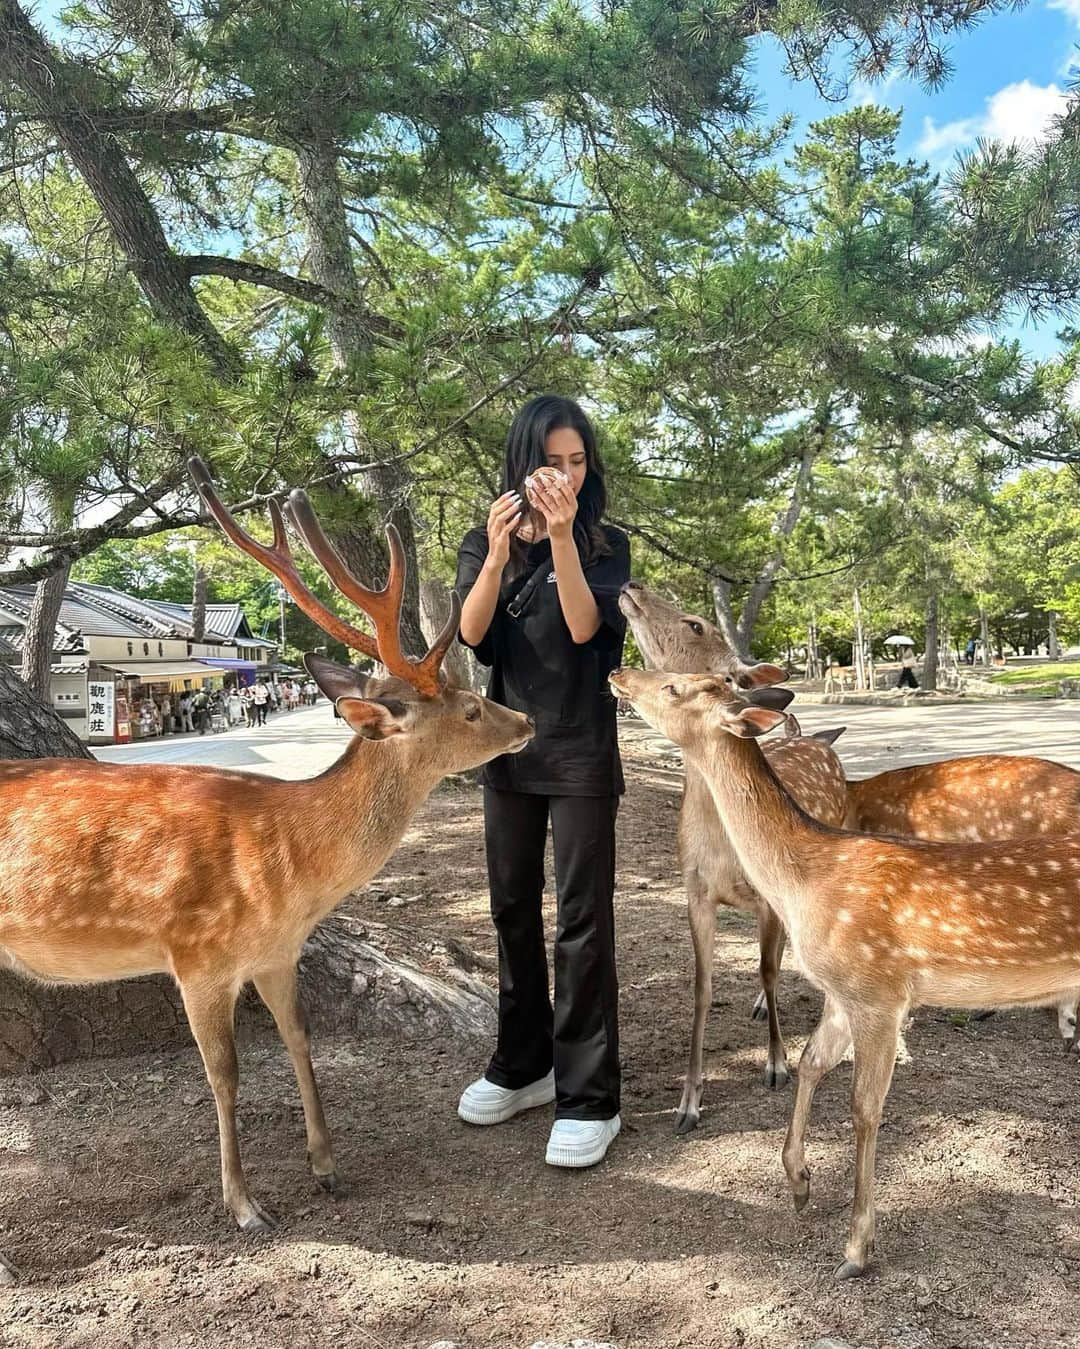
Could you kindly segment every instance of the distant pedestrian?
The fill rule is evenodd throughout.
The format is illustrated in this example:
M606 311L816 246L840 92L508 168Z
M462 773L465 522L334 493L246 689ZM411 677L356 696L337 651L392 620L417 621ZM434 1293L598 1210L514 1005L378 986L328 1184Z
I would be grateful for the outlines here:
M188 690L180 695L179 701L180 727L181 732L190 732L194 731L192 711L192 695Z
M897 687L903 687L920 688L914 672L916 664L916 659L913 651L910 647L905 649L901 664L901 669Z
M270 703L270 691L268 685L261 679L256 683L252 692L252 698L255 711L255 722L257 726L266 726L268 708Z
M965 649L965 661L970 666L974 666L976 655L976 642L974 638L968 640Z

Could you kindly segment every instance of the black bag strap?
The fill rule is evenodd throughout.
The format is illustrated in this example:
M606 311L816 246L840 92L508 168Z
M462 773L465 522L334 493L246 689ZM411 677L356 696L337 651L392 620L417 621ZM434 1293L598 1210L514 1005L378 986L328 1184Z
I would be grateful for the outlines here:
M513 618L518 618L530 602L536 590L546 574L552 570L552 560L549 556L532 572L524 584L506 605L506 612Z

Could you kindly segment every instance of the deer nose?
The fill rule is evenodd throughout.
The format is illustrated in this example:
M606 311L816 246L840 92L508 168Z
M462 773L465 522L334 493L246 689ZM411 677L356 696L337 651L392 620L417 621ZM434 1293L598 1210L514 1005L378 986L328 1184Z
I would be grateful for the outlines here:
M526 715L525 719L528 727L531 731L535 732L536 726L535 720L532 716Z
M621 594L644 589L644 587L641 583L631 579L624 583L621 588Z

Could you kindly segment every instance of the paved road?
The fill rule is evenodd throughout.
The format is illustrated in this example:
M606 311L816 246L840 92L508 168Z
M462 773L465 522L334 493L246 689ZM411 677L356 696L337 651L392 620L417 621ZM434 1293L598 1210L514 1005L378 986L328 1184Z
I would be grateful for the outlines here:
M992 752L1041 755L1080 768L1080 701L1002 702L898 707L798 703L795 710L806 733L843 724L848 728L837 746L848 774L855 779L887 768L952 756ZM290 778L309 777L325 769L342 751L350 735L341 722L334 722L328 702L315 707L273 715L266 727L198 737L169 738L95 750L98 758L114 762L154 762L214 764ZM674 753L673 747L633 717L620 720L620 734L648 739L659 752Z
M966 704L889 706L848 704L836 705L798 702L793 708L805 733L837 726L848 727L836 746L849 778L856 779L890 768L948 757L992 752L1043 756L1080 769L1080 700L1014 702L1003 700ZM675 752L666 740L647 732L659 752ZM635 725L640 729L642 724L629 717L624 723L628 734Z
M273 775L285 779L296 779L314 776L329 766L342 752L351 734L340 720L335 720L329 703L321 700L315 707L271 714L266 726L250 730L238 728L218 734L169 736L122 746L108 746L93 749L96 758L113 763L165 763L214 765Z

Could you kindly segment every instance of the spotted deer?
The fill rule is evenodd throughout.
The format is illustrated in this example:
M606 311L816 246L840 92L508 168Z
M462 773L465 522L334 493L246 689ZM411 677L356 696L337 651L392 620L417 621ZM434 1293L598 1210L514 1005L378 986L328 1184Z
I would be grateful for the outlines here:
M340 591L374 621L375 638L337 617L303 583L292 559L282 511L272 502L273 543L261 545L241 529L218 499L205 466L194 460L190 468L210 512L233 543L276 575L300 608L329 635L382 663L386 678L369 678L324 658L307 656L307 668L357 736L332 768L310 781L284 781L213 767L128 765L62 760L0 762L0 965L39 981L84 984L167 972L176 982L216 1100L224 1204L243 1231L264 1232L275 1222L250 1193L242 1169L235 1117L238 1073L232 1018L238 991L250 980L271 1012L291 1058L303 1104L310 1161L316 1182L330 1191L338 1184L330 1140L311 1063L309 1035L298 993L296 967L302 946L315 925L351 891L367 883L394 851L415 812L444 775L523 748L534 733L530 718L447 683L440 666L457 630L460 608L456 600L446 625L422 660L411 659L400 649L399 618L405 580L404 550L391 527L389 580L381 591L368 590L352 576L324 534L304 493L294 491L286 509L294 527ZM0 1283L14 1282L15 1269L0 1256Z
M783 713L754 703L721 678L620 669L610 676L611 685L652 725L679 745L708 785L734 851L751 885L780 915L801 970L826 996L823 1014L800 1059L797 1096L782 1155L797 1212L810 1200L810 1173L805 1160L805 1135L815 1088L852 1046L854 1050L852 1106L856 1151L854 1202L845 1257L836 1274L843 1280L865 1271L875 1239L874 1177L877 1134L894 1067L901 1026L911 1010L924 1003L943 1007L1052 1005L1080 983L1080 833L990 842L938 843L845 832L814 819L793 800L756 740L783 720ZM744 672L751 686L770 686L785 677L776 666L758 665Z
M872 834L888 834L932 841L993 841L1058 835L1080 830L1080 771L1038 757L989 754L952 759L890 770L848 785L844 828ZM1056 1007L1059 1034L1069 1043L1076 1037L1079 990L1072 990Z
M789 1077L776 1000L776 985L785 939L782 925L748 880L723 829L706 782L694 765L688 761L678 827L678 853L687 896L689 921L695 960L694 1006L689 1063L675 1126L680 1134L693 1130L699 1122L703 1092L703 1048L706 1023L712 995L712 972L717 908L723 904L755 915L758 923L762 992L754 1006L754 1019L768 1018L769 1044L764 1080L771 1089L785 1085ZM649 666L689 673L731 674L738 682L746 678L745 667L716 627L696 614L686 613L633 580L623 587L619 605ZM804 809L827 822L839 826L848 807L843 769L829 744L841 732L833 731L820 738L795 736L766 746L773 768Z

